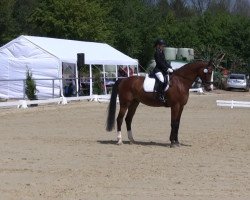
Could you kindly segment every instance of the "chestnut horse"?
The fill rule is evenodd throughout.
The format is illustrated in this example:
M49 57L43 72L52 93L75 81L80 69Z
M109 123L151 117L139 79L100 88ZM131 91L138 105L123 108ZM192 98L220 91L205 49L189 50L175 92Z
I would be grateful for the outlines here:
M117 136L118 144L122 144L121 127L124 117L127 111L126 119L125 117L127 130L128 138L131 143L135 142L133 138L131 126L132 120L137 108L140 102L148 106L157 107L171 107L171 129L170 140L171 144L170 147L179 146L178 133L180 122L181 117L183 109L187 102L189 97L189 90L197 77L200 77L204 85L205 90L210 91L211 79L214 64L211 62L198 61L191 63L187 64L177 70L174 71L170 78L170 85L169 89L165 92L165 96L167 100L164 104L156 98L156 94L153 92L145 92L143 88L144 77L136 76L129 77L124 79L120 79L116 81L113 87L110 101L108 109L108 113L106 127L106 131L112 131L115 125L116 103L117 99L117 95L119 95L120 109L117 119Z

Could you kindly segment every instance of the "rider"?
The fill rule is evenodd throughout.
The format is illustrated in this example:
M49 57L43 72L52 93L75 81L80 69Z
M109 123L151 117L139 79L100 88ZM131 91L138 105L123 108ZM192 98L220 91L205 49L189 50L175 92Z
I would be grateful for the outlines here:
M166 61L164 53L164 48L166 45L165 41L162 39L157 39L154 46L155 48L155 52L154 56L156 64L156 65L153 71L159 81L158 93L160 101L165 102L164 94L165 86L164 82L164 78L168 73L172 73L173 71L173 70L170 64Z

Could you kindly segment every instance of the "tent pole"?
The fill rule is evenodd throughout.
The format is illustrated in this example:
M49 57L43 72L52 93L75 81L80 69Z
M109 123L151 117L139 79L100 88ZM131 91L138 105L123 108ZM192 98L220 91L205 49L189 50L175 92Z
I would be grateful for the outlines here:
M75 78L76 84L76 95L78 98L79 94L79 79L78 70L77 63L75 63L75 76L76 80Z
M25 90L26 85L25 87L26 81L24 78L23 83L23 98L25 101L25 95L26 97Z
M93 84L92 73L92 66L90 63L89 68L89 74L90 78L89 76L90 86L90 96L94 95L93 94L93 87L92 82Z
M130 74L129 69L129 65L127 65L127 74L128 78L130 75L129 72Z
M103 78L104 90L106 96L107 94L106 81L105 71L105 67L106 66L102 65L103 69Z
M118 80L118 65L116 65L116 80Z
M54 89L55 86L54 81L56 80L52 79L52 98L54 98L55 94L55 89L54 91L55 87Z
M63 82L63 71L62 73L63 65L62 67L63 63L60 59L59 61L59 73L58 75L59 77L58 76L59 80L60 87L61 97L64 97L64 93Z
M139 76L139 67L140 66L136 65L137 71L137 76Z

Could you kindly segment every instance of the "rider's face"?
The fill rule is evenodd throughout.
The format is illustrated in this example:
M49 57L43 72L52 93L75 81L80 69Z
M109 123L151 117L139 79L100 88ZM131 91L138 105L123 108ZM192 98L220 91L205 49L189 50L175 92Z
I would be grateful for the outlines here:
M163 51L165 46L163 45L157 45L157 48Z

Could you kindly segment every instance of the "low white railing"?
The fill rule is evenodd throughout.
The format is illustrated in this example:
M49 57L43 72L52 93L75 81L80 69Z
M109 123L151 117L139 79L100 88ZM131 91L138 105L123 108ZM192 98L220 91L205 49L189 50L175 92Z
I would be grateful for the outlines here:
M65 97L55 98L43 100L22 100L10 102L0 102L0 108L3 107L11 107L24 108L28 108L29 105L35 105L56 103L57 104L62 104L64 105L71 101L75 101L86 100L100 102L108 102L110 98L110 95L94 95L90 96L72 97Z
M227 100L229 101L222 100L218 100L216 101L217 105L218 106L225 107L238 108L236 107L250 108L250 100L249 102L247 101L241 101Z
M72 97L68 97L52 98L44 100L22 100L10 102L0 102L0 108L3 107L11 107L24 108L28 108L29 105L33 105L38 104L36 105L45 104L49 104L53 103L60 104L66 104L71 101L77 101L86 100L98 102L109 102L110 98L110 95L108 94L106 95L96 95L86 96ZM202 88L197 88L195 89L190 89L190 92L194 92L203 93L203 92Z
M204 93L202 88L191 88L190 90L189 88L189 92L196 92L201 94Z

